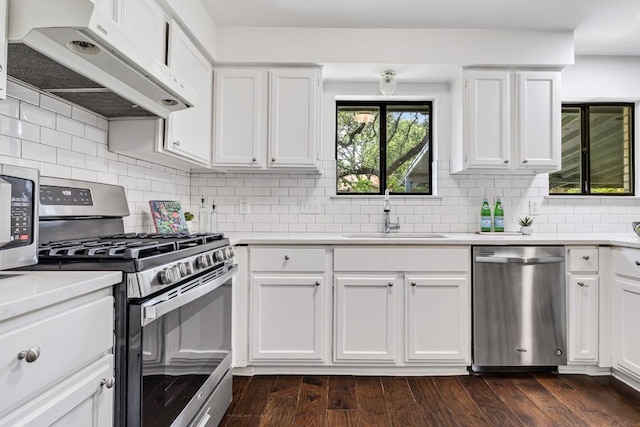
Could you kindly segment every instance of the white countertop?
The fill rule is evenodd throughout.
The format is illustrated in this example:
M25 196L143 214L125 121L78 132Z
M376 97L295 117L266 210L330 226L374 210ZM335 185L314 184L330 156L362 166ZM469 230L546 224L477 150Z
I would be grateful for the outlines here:
M288 244L343 245L378 245L382 244L403 245L552 245L607 245L640 248L640 238L632 232L626 233L535 233L529 236L509 234L501 235L497 234L483 235L472 233L432 233L445 236L441 238L400 238L392 233L387 237L370 238L354 237L346 237L342 234L334 233L277 233L257 232L235 233L224 233L230 240L232 245L245 244L255 245L259 244L280 245ZM356 233L343 233L347 234L358 234Z
M109 271L0 271L0 321L10 318L57 303L116 284L122 281L122 273Z

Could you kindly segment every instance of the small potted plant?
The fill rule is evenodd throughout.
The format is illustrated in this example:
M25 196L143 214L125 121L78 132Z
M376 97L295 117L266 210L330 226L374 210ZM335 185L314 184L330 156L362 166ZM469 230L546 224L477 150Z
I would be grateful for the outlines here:
M190 233L194 231L193 228L194 224L193 223L194 216L191 212L187 211L184 212L184 217L187 225L187 229L188 229Z
M527 217L522 218L518 218L518 222L520 226L520 230L523 235L530 235L534 232L533 231L532 225L534 221L534 217L525 216Z

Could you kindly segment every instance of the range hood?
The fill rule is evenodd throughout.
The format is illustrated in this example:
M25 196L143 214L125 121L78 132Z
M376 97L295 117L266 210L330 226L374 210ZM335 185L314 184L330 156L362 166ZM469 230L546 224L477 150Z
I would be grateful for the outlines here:
M7 74L11 77L68 100L106 117L156 116L166 118L172 112L192 107L196 94L192 88L183 82L164 64L133 44L118 25L100 12L92 0L10 0L9 9Z

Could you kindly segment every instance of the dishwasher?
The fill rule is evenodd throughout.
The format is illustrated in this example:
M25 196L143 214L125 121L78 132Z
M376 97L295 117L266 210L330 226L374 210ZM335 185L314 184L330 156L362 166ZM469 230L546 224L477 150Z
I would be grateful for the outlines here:
M494 246L494 247L473 247L473 283L472 290L473 312L473 338L472 370L477 372L488 371L553 370L566 363L566 294L564 248L556 246Z

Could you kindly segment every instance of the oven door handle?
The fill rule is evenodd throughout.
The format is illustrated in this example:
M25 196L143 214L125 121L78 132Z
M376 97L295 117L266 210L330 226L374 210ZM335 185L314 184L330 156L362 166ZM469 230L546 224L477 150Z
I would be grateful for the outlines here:
M142 312L141 326L145 326L150 323L168 313L197 299L211 292L225 283L235 275L238 270L238 265L233 265L226 273L214 279L175 297L170 298L165 294L160 295L141 304Z

